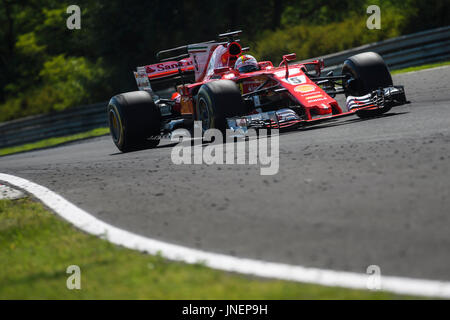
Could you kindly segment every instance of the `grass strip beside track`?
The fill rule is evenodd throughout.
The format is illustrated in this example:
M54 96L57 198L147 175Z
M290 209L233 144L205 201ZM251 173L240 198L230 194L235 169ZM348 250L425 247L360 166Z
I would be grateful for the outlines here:
M337 288L283 281L263 279L213 270L201 265L192 265L165 260L161 257L145 254L114 245L106 241L79 231L44 208L41 204L26 198L18 200L0 200L0 260L5 262L0 269L0 299L398 299L406 297L389 293ZM81 290L69 290L66 286L67 279L70 275L65 272L69 265L78 265L81 270Z
M88 138L100 136L104 135L109 134L109 128L103 127L102 128L98 128L88 131L76 134L60 137L56 137L50 138L27 144L9 147L4 148L0 149L0 156L2 156L31 150L40 149L57 146L69 142L71 142Z
M444 66L450 65L450 61L445 61L447 62L442 62L438 63L428 64L412 67L396 70L391 71L391 75L392 73L393 75L403 73L417 71L434 68Z

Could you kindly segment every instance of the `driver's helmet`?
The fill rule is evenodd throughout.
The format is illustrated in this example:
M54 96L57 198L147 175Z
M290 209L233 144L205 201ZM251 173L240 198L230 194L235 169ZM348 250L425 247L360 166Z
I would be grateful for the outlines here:
M246 73L255 71L259 70L259 66L257 61L253 56L249 55L242 55L236 60L234 68L237 70L241 73Z

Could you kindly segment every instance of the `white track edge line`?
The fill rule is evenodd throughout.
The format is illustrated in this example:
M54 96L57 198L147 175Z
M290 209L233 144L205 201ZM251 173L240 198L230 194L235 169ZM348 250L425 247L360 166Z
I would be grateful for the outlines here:
M0 173L0 180L15 186L31 194L56 213L76 227L86 232L103 238L115 244L139 251L143 251L153 255L158 254L167 259L189 263L204 263L204 265L214 269L276 279L314 284L366 290L370 275L367 274L314 268L255 260L230 256L193 249L148 238L117 228L98 219L47 188L25 179L8 174ZM399 294L443 298L450 298L450 282L389 276L381 276L380 283L380 290Z

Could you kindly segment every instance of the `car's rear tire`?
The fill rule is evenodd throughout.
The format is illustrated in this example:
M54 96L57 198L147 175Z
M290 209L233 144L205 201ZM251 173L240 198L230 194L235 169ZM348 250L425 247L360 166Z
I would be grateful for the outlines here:
M393 84L392 78L387 66L381 56L374 52L367 52L355 55L345 60L342 70L342 74L349 74L353 79L351 83L347 83L343 86L346 91L346 95L359 96L365 95L377 89L392 86ZM390 110L392 108L388 106L378 109L357 111L356 114L361 118L368 118L378 116Z
M113 141L120 151L125 152L147 148L155 147L159 144L160 138L160 126L161 116L159 108L154 103L150 93L143 91L135 91L117 95L111 98L107 108L110 131Z
M224 132L228 126L227 123L226 118L245 114L247 110L246 106L242 98L240 90L236 83L230 80L217 80L202 85L198 92L196 100L198 114L198 118L202 123L203 129L204 131L211 128L219 129L220 131Z

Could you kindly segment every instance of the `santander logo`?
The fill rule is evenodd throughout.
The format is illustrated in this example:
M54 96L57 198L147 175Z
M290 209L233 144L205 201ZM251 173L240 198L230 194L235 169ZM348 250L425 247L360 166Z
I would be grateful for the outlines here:
M178 69L179 65L179 61L167 61L167 62L150 65L145 66L146 69L145 69L148 74L159 72L169 71L171 70ZM188 67L193 65L193 64L192 60L188 59L184 59L186 60L181 60L180 62L183 67Z

